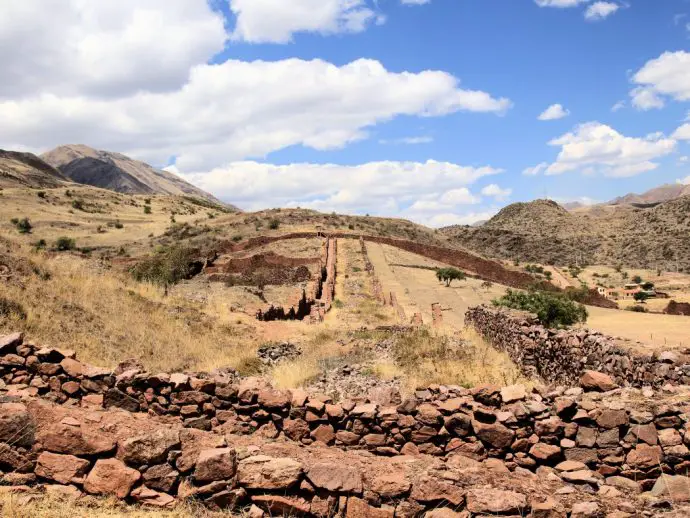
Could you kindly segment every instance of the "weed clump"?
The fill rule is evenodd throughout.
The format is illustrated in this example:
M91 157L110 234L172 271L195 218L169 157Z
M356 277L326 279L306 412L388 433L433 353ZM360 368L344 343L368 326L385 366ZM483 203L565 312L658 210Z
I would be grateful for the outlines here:
M569 326L579 322L586 322L588 315L586 308L582 305L562 295L533 290L526 292L513 291L509 288L504 296L492 301L493 305L531 312L536 314L541 324L547 327L553 327L557 328Z
M169 247L158 250L156 254L143 260L131 269L131 273L135 279L141 282L148 282L164 286L172 285L189 278L200 271L203 265L197 258L199 252L195 249L184 247Z

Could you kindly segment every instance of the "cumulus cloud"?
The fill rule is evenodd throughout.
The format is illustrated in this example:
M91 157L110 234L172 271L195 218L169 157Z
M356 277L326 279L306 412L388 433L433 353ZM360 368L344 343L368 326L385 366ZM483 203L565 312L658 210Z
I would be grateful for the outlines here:
M681 126L673 133L672 138L679 140L690 140L690 123L686 123Z
M512 189L508 188L502 189L499 185L495 184L491 184L486 186L481 190L481 194L488 197L493 197L497 201L505 201L512 193Z
M253 43L289 43L295 33L310 32L323 34L352 33L362 32L373 23L382 23L384 19L366 0L292 0L288 2L284 0L230 0L230 9L236 18L236 24L232 34L232 39Z
M165 163L171 155L177 157L176 165L183 171L200 170L247 157L260 157L291 145L301 145L320 150L337 148L366 137L367 128L400 115L431 117L462 111L502 113L512 105L508 99L496 98L485 92L460 88L457 79L447 73L435 71L392 73L377 61L362 59L340 66L319 60L288 59L274 62L247 62L231 60L220 64L205 64L194 67L186 84L172 92L142 92L116 99L103 99L85 96L60 96L49 92L26 99L0 101L0 148L21 144L44 149L66 142L82 142L97 147L115 149L154 163Z
M391 145L413 145L426 144L430 143L434 141L433 137L429 136L413 136L411 137L405 137L394 139L380 139L379 142L380 144Z
M657 58L650 60L638 71L633 75L632 82L637 85L631 92L632 102L635 107L642 110L656 109L664 107L664 98L670 98L677 101L690 101L690 52L682 51L676 52L665 52Z
M570 114L569 110L564 109L561 104L552 104L538 116L538 120L543 121L555 120L560 119L566 117Z
M603 20L620 9L620 5L612 2L604 1L598 1L588 6L585 12L585 19L592 21L598 21Z
M226 37L223 16L211 10L205 2L191 2L187 0L102 0L93 3L79 0L23 0L19 2L3 2L0 24L0 61L2 65L2 80L0 84L0 99L25 98L44 93L48 90L55 96L70 96L81 94L103 97L129 95L141 90L161 92L178 88L186 82L190 67L204 62L223 48Z
M181 173L175 168L168 168L192 183L247 210L258 210L275 206L308 208L328 212L402 217L431 226L440 226L454 224L469 224L490 217L484 212L467 212L466 207L480 204L481 197L472 193L468 187L481 178L498 174L503 170L488 166L478 168L430 160L426 162L399 162L395 161L373 162L351 166L308 163L280 165L250 161L234 162L206 173Z
M549 162L543 162L535 166L526 168L522 172L523 175L530 176L536 176L540 174L546 170L549 166Z
M575 7L581 4L589 2L591 0L535 0L535 3L540 7L545 7L566 8Z
M690 185L690 176L688 176L682 179L678 179L676 182L679 184L684 185Z
M545 174L552 175L589 168L593 173L598 172L610 177L628 177L658 168L658 163L653 161L674 152L676 145L676 141L659 133L652 134L641 138L625 136L608 126L597 122L589 122L578 126L571 132L550 141L549 145L561 148L557 160L546 168Z

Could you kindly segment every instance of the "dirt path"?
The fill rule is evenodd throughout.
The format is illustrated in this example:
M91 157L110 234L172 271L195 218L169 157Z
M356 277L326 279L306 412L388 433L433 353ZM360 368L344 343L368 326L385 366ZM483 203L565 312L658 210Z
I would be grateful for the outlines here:
M552 273L552 282L557 286L562 289L564 289L573 286L572 282L557 268L552 266L545 266L544 269Z
M411 317L415 312L420 312L425 323L432 322L431 307L432 303L440 303L443 310L444 324L456 330L464 328L464 314L470 307L489 302L493 298L502 295L506 289L501 286L494 286L488 290L481 287L482 281L474 279L459 282L455 281L451 287L446 287L437 281L434 270L409 267L414 266L434 267L442 264L386 245L367 243L369 256L386 294L391 291L395 293L407 316Z

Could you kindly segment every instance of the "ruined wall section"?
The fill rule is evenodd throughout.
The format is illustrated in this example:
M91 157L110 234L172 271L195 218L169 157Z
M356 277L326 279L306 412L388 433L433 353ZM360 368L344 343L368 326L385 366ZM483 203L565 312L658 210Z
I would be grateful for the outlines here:
M84 405L111 407L163 416L171 428L182 427L198 441L205 431L215 430L217 438L254 433L306 445L318 443L344 449L365 450L384 457L429 455L465 463L497 458L508 471L565 467L549 472L575 484L590 484L595 488L605 480L648 491L662 473L681 474L690 469L690 429L687 404L658 393L646 399L632 393L615 390L605 394L586 392L579 388L532 392L520 385L501 388L490 384L469 389L456 386L432 386L417 391L398 405L383 406L365 401L333 401L324 395L309 395L301 390L275 390L256 378L238 379L229 373L204 374L148 373L130 363L112 372L79 362L73 352L41 347L25 342L20 334L0 337L0 375L5 384L5 401L23 397L39 397L73 408ZM36 451L15 443L3 458L34 470ZM603 374L587 372L581 383L587 389L612 390L617 386ZM140 455L159 450L147 442L132 450ZM15 433L5 425L0 432ZM73 426L63 420L57 427ZM17 429L27 429L18 420Z
M472 326L496 348L507 353L526 375L539 377L548 382L569 385L575 384L586 369L607 373L619 383L639 387L647 385L661 386L666 383L679 384L690 384L690 360L679 353L667 351L652 355L638 354L618 344L614 338L587 329L565 330L548 329L540 325L534 315L501 308L481 306L469 309L465 315L465 322Z

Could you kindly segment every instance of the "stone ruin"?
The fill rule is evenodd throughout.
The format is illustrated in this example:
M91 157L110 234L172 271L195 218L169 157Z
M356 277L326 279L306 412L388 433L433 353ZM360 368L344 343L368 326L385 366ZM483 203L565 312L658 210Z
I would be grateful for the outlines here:
M529 390L521 385L502 387L487 385L471 388L437 385L418 390L397 405L383 406L364 401L334 401L325 396L297 390L275 390L257 378L239 379L231 373L149 373L130 363L112 371L80 363L73 352L34 345L18 334L0 337L0 376L4 385L0 414L0 465L7 490L20 493L38 490L64 495L103 495L166 508L181 499L194 498L213 508L249 508L253 516L277 515L356 518L508 516L600 517L653 516L690 498L687 474L690 467L690 432L688 394L668 386L663 390L620 388L615 378L602 372L583 370L577 387Z

